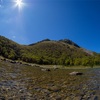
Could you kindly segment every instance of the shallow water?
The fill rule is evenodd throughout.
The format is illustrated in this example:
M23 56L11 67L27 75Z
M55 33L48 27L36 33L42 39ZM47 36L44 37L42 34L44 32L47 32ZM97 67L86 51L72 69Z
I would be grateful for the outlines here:
M0 99L9 100L7 99L18 100L58 100L100 100L100 68L79 69L59 69L53 70L55 69L50 69L50 72L41 70L42 68L32 66L28 66L17 64L13 64L6 62L2 62L0 66L0 77ZM84 75L76 76L77 75L73 76L69 75L70 72L72 72L75 71L82 72L83 74Z

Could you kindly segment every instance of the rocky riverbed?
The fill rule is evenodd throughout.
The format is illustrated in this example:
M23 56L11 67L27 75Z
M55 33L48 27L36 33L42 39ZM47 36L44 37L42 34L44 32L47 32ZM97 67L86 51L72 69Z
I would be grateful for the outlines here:
M29 66L17 63L14 64L9 62L1 61L0 62L0 100L100 100L100 69L85 69L79 70L81 69L50 69L49 71L41 70L42 69L41 67ZM70 72L74 72L72 71L77 71L83 73L83 75L72 75L74 76L69 75Z

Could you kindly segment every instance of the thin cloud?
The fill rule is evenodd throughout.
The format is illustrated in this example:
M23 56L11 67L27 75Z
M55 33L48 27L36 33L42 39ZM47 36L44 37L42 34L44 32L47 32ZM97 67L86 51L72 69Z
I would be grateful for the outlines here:
M16 37L17 36L13 36L11 37L15 39Z
M3 0L0 0L0 7L2 7L2 4Z

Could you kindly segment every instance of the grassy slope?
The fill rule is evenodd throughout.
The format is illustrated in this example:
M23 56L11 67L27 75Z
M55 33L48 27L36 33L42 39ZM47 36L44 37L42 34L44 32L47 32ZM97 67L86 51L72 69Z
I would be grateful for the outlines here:
M67 43L62 42L58 41L46 41L39 43L35 45L31 46L31 50L33 51L30 51L37 55L41 56L45 55L43 56L53 57L57 58L63 55L76 57L80 57L89 55L89 54L83 51L82 48L79 48L74 46Z

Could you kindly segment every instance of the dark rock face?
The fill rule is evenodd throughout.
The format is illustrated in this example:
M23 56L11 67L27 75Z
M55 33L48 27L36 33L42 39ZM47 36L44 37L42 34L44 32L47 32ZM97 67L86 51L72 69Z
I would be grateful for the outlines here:
M65 43L67 43L76 47L80 48L80 46L79 46L75 43L72 41L68 39L64 39L62 40L58 40Z

